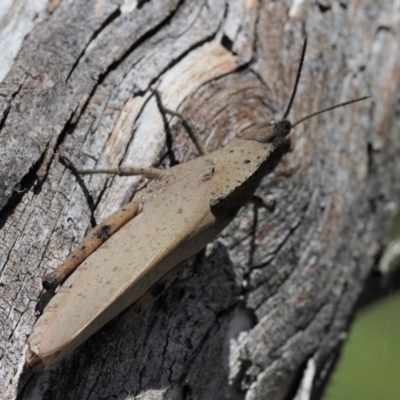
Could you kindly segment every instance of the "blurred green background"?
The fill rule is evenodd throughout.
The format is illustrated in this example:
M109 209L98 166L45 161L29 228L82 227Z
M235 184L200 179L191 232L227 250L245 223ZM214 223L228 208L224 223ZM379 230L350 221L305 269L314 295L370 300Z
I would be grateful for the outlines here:
M400 213L398 213L394 220L385 240L386 252L382 256L380 265L376 266L376 270L381 272L381 276L372 276L370 283L375 280L374 284L366 287L363 295L364 303L370 303L359 310L351 327L348 339L322 400L400 400L400 293L399 289L400 253ZM391 253L387 250L396 242L399 246L396 251ZM382 261L387 254L391 255L386 266ZM373 300L375 295L377 300Z
M358 312L352 327L349 337L328 387L323 398L325 400L395 400L400 399L400 293L397 292L375 302Z

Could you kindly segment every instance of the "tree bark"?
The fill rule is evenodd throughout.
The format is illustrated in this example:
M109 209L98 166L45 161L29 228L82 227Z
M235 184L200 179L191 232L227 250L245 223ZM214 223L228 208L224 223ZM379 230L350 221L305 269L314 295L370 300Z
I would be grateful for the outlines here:
M8 40L14 50L1 88L0 181L0 310L1 332L0 359L0 399L22 399L317 399L348 330L349 323L365 280L381 248L383 235L398 207L400 190L399 133L399 9L395 2L355 1L260 1L254 0L182 1L91 0L32 2L38 8L15 12L24 2L19 0L3 15L1 45ZM196 157L196 150L176 117L171 120L168 133L150 87L157 87L167 108L183 113L200 133L211 152L243 133L250 125L281 118L293 87L304 35L308 35L309 45L298 92L290 116L291 122L324 107L369 93L370 99L310 120L292 130L293 147L274 173L264 179L258 192L277 201L273 213L250 204L208 249L205 262L188 262L182 275L154 304L137 317L129 310L101 330L54 370L35 374L23 367L25 343L44 301L40 278L61 263L94 224L152 185L145 178L97 176L78 178L58 159L60 154L68 156L76 166L88 168L124 165L168 167L176 161L183 162ZM12 26L25 26L24 35L4 35Z

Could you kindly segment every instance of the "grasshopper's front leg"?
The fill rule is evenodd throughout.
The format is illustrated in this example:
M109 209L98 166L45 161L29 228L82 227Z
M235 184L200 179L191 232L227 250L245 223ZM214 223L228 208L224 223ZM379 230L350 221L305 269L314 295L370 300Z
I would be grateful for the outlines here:
M200 156L207 154L203 143L197 132L189 120L184 117L181 113L169 109L164 106L159 92L157 90L153 90L157 103L162 113L171 115L176 117L181 120L182 124L196 148Z

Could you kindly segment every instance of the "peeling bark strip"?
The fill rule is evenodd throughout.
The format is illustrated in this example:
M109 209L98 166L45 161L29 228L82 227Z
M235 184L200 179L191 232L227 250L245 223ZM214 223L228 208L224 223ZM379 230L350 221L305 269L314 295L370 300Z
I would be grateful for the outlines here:
M0 203L2 208L0 239L0 316L1 326L0 367L0 398L19 399L177 398L210 399L218 398L273 399L286 393L291 399L304 375L301 387L310 386L317 392L339 349L357 298L391 216L399 204L399 121L395 118L399 89L399 49L398 12L392 2L331 2L328 8L304 2L240 1L88 1L61 2L50 14L41 14L24 42L0 89ZM277 198L274 213L248 206L209 251L208 259L200 266L186 268L181 281L172 285L157 303L139 315L127 312L101 331L56 370L32 377L22 369L25 342L36 318L34 314L41 291L39 278L62 261L85 233L92 217L99 221L130 199L147 182L134 178L84 177L85 188L58 160L57 154L64 154L82 168L137 165L152 166L193 158L196 151L174 117L167 141L163 121L148 88L157 84L167 107L185 114L203 135L208 151L218 148L251 126L281 116L292 86L299 50L305 32L310 41L302 82L290 119L295 120L315 109L366 93L373 95L371 105L360 104L311 122L295 131L293 149L275 174L264 180L259 192ZM94 209L89 209L86 194L93 196Z

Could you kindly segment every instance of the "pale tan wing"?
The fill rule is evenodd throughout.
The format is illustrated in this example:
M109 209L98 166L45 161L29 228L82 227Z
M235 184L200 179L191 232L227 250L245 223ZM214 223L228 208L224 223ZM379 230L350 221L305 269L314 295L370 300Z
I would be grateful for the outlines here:
M180 244L195 231L209 213L209 205L204 200L204 195L209 196L210 180L203 178L210 169L209 163L201 158L180 166L180 176L184 175L183 179L175 180L171 178L171 184L154 193L154 198L150 203L145 203L142 213L124 226L84 261L66 281L46 308L44 313L38 320L28 341L30 350L39 356L46 367L55 365L107 322L140 297L159 279L178 263L200 249L198 243L189 243L183 251L176 251Z

